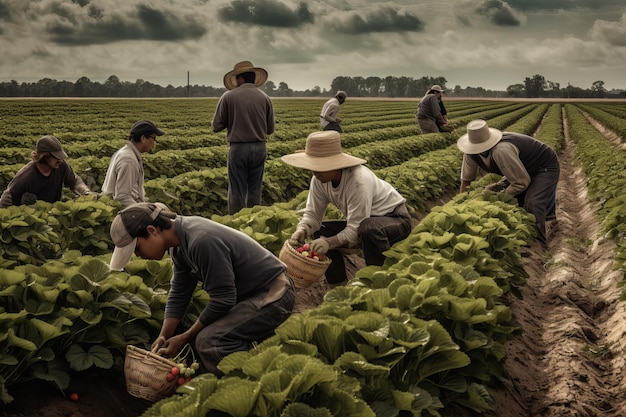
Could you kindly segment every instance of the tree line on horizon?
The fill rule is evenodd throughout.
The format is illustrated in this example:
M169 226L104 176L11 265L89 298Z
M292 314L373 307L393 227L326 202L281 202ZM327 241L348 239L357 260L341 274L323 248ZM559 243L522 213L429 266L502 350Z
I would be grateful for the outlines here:
M394 98L421 98L433 84L437 84L444 88L448 96L465 97L500 98L506 97L521 98L626 98L626 90L605 90L603 80L595 81L590 88L585 89L568 84L564 89L559 84L548 80L538 74L532 77L526 77L522 83L510 85L505 91L489 90L479 87L462 87L458 84L453 88L446 87L447 81L444 77L432 77L424 76L417 79L404 76L397 77L393 76L382 77L340 76L333 79L328 90L317 86L303 91L293 90L284 82L279 82L278 86L270 79L261 88L271 97L321 97L332 96L338 90L344 90L349 97ZM84 76L74 82L43 78L36 82L18 82L14 80L0 83L0 97L23 97L138 98L148 98L219 97L227 90L223 87L192 85L175 87L171 85L163 86L138 78L135 82L121 81L116 75L112 75L103 83L95 82Z

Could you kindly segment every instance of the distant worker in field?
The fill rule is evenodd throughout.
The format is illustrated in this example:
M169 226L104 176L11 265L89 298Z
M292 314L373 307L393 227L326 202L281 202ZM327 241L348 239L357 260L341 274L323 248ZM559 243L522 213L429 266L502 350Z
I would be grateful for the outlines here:
M268 136L274 132L275 122L273 106L269 96L259 88L267 81L268 74L265 69L253 66L248 60L236 63L233 70L225 74L223 80L227 91L219 99L212 122L212 129L217 132L227 129L226 138L229 144L227 163L228 179L228 208L229 214L234 214L243 208L250 207L261 204L264 171L267 154L266 143Z
M347 278L342 252L338 249L349 248L362 248L366 265L382 265L385 259L384 252L397 242L406 238L411 232L411 217L405 204L406 199L387 182L379 178L369 169L363 165L367 161L342 152L339 132L333 131L311 132L306 141L305 151L283 156L282 160L289 165L311 170L313 175L303 216L290 239L302 244L307 238L315 238L309 246L319 254L329 256L332 261L326 273L326 280L332 284L343 283ZM323 221L327 208L330 203L337 207L346 219L337 221Z
M335 95L335 96L327 101L322 108L320 115L320 123L322 130L326 131L329 130L333 130L343 134L340 124L342 120L338 115L341 106L346 100L347 96L346 92L339 90Z
M146 201L144 186L144 173L142 159L142 153L149 152L154 148L158 136L162 136L166 133L157 127L151 120L141 120L134 123L130 131L129 140L125 146L115 152L111 158L102 188L102 193L109 195L114 199L121 203L122 207L127 207L138 202Z
M168 253L173 265L173 274L165 305L164 318L159 335L153 343L151 351L167 357L175 357L187 343L191 344L204 372L224 375L217 367L221 359L233 352L247 350L273 334L277 326L287 319L293 310L296 296L293 282L285 274L286 266L272 253L246 234L208 219L196 216L181 216L171 211L163 203L138 203L119 212L111 224L110 234L115 247L110 264L110 270L123 270L134 254L144 259L160 260ZM189 328L180 327L198 284L209 294L208 302Z
M437 133L441 131L448 131L441 129L446 127L448 123L446 110L442 100L443 89L438 85L433 85L427 92L424 97L420 100L416 114L416 118L421 130L422 134L433 133Z
M467 126L467 133L459 138L457 146L464 154L461 173L461 184L460 191L464 192L469 184L476 178L479 167L486 172L505 176L499 182L486 186L487 191L504 192L516 197L520 206L535 215L539 241L547 243L546 229L546 219L555 219L556 192L560 171L560 166L556 153L547 145L527 135L510 132L504 132L488 126L485 120L471 120Z
M40 200L52 203L61 200L64 185L68 187L77 195L91 194L90 190L80 177L76 175L66 160L68 156L62 148L60 141L52 135L45 135L38 140L35 151L31 152L31 161L19 170L0 197L0 209L13 205L30 205Z

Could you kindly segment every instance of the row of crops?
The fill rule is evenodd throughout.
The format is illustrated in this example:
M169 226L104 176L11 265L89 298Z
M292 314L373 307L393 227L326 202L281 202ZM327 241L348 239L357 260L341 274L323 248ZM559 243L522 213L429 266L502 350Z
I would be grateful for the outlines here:
M171 398L157 402L145 416L202 416L223 413L233 416L323 416L448 415L459 409L480 413L495 408L490 392L506 376L502 366L505 340L517 336L513 318L501 299L526 282L519 251L534 240L533 219L506 196L481 192L481 186L427 212L433 201L457 189L462 156L454 144L469 120L484 117L495 128L534 135L558 151L565 145L564 114L589 181L592 197L602 202L601 221L619 246L617 260L626 261L624 237L624 153L591 126L583 114L591 114L607 126L624 106L489 102L450 102L447 106L453 123L460 127L452 134L420 135L413 118L416 103L399 101L382 102L349 100L342 107L345 133L341 141L349 153L365 158L372 169L398 189L421 220L409 238L393 247L384 266L363 268L350 285L333 289L318 308L292 316L277 330L276 335L250 351L228 356L220 365L226 376L218 380L210 374L195 378ZM36 377L67 388L71 370L83 371L93 367L121 369L126 344L148 346L160 329L171 269L168 261L133 260L125 272L109 272L107 262L113 247L107 229L120 206L110 199L86 196L56 203L1 209L0 309L0 400L11 402L11 385ZM306 135L317 128L319 100L274 100L279 129L270 141L262 205L226 216L225 137L209 130L215 100L202 100L122 101L0 101L5 128L0 134L0 180L5 184L24 163L39 136L52 133L62 141L75 170L97 190L112 153L124 144L128 129L137 119L150 118L168 133L158 140L156 152L145 156L147 197L165 203L181 214L200 214L245 232L277 255L284 240L293 232L306 197L310 173L284 165L278 157L304 147ZM198 289L186 323L191 323L204 305L207 295Z

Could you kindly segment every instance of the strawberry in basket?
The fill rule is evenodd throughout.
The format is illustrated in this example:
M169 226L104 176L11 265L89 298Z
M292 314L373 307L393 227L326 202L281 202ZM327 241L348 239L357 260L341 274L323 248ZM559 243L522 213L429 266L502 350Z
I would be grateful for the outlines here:
M304 243L302 246L295 248L297 252L301 254L302 256L310 258L316 260L323 261L325 256L318 254L315 250L311 250L310 245L309 243Z

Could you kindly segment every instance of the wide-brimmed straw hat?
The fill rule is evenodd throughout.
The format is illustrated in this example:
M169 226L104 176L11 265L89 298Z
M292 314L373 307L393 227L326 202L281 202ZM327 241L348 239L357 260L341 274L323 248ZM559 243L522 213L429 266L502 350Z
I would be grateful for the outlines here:
M233 88L237 87L236 77L241 74L248 72L255 72L255 80L254 84L257 88L261 86L267 81L268 75L267 71L264 69L259 67L255 67L250 61L241 61L236 64L232 70L225 74L223 79L224 85L228 90L232 90Z
M282 156L281 159L286 163L295 167L307 169L319 172L326 172L355 166L364 164L368 161L342 152L339 132L330 130L328 131L320 131L311 133L306 140L305 150L296 152L297 153Z
M443 93L444 91L441 86L437 85L433 85L430 89L430 91L437 91Z
M478 154L486 151L490 149L498 143L502 137L502 133L500 130L493 128L489 128L485 120L477 119L469 122L467 126L467 133L459 138L457 142L458 149L467 154Z

